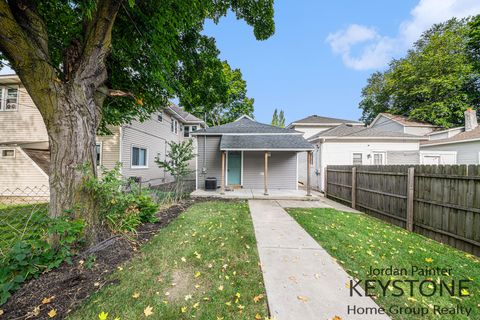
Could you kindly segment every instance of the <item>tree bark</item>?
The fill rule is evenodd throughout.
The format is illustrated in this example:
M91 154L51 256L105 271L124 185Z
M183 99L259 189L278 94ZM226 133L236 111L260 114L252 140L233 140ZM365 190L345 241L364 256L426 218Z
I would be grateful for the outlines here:
M98 218L94 196L84 188L84 176L79 167L88 163L92 172L96 174L95 138L101 115L100 111L105 95L102 90L107 77L106 60L111 48L111 33L114 22L123 0L99 0L91 17L85 20L83 35L73 40L65 55L63 74L58 72L60 66L52 66L48 49L48 30L41 16L37 14L36 9L30 2L16 1L0 1L0 49L18 75L41 114L46 126L49 137L51 155L50 174L50 216L57 217L63 214L65 210L72 211L76 217L84 219L86 223L85 234L90 245L98 241Z
M97 128L99 123L100 114L93 95L89 94L89 90L78 84L58 86L56 93L57 110L47 127L49 137L51 157L50 170L50 217L59 217L67 210L72 212L75 217L84 219L86 223L85 233L88 243L96 243L98 239L98 224L99 219L95 202L94 195L84 187L84 172L80 167L86 165L96 177L96 153L95 149Z

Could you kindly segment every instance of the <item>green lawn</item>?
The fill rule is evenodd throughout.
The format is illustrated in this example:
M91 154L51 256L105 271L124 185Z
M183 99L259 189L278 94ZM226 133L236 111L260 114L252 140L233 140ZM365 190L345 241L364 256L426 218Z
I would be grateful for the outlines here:
M0 204L0 257L8 251L8 250L16 240L37 238L38 236L43 235L44 225L45 220L44 218L47 214L47 203L38 203L40 204L22 205L4 205Z
M106 287L94 295L77 311L68 319L97 319L101 312L109 313L108 319L140 319L145 318L144 312L154 312L148 319L253 319L268 316L263 283L252 224L247 204L243 202L206 202L194 205L144 245L139 255L116 271L110 278L119 280L119 284Z
M388 311L391 306L396 311L400 307L421 307L429 309L425 319L480 319L480 260L473 256L406 230L390 225L379 220L362 214L340 212L332 209L319 209L290 209L289 212L306 231L316 239L321 246L340 263L347 272L355 278L360 280L373 279L381 280L384 284L389 280L421 280L430 279L437 283L443 280L450 284L452 279L457 280L464 279L472 281L468 283L468 290L462 293L469 296L459 297L458 291L453 297L448 294L440 296L438 291L430 297L420 295L415 288L412 298L409 293L398 297L391 296L400 292L390 284L387 289L385 297L381 294L382 290L376 285L375 293L377 303ZM412 277L411 270L413 266L422 268L429 267L452 268L450 275L430 276L417 275L417 270ZM458 306L465 308L472 308L469 316L458 314L449 314L441 316L433 314L435 305L451 308ZM407 275L381 275L375 276L369 275L370 266L379 269L385 269L389 267L404 268L408 271ZM395 319L419 319L418 315L391 315ZM424 293L430 294L433 289L433 284L426 283ZM406 285L399 285L405 289L410 288Z

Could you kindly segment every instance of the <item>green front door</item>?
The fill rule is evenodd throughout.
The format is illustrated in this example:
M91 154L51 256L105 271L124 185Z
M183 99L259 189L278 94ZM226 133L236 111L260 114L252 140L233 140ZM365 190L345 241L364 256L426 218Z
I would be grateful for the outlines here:
M228 164L227 168L228 172L228 177L227 181L228 185L240 185L241 183L241 156L242 156L240 151L229 151L228 154Z

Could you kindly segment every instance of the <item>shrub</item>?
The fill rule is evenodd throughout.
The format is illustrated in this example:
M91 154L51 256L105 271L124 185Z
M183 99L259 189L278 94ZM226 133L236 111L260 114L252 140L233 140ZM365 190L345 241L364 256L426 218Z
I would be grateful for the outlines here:
M155 214L159 206L155 203L147 190L141 190L136 184L126 180L121 176L118 164L114 169L110 170L102 168L101 178L99 178L87 173L87 177L85 185L93 194L97 201L100 220L105 223L109 230L114 233L123 232L135 232L136 228L142 223L147 222L156 222Z
M0 305L4 303L10 296L12 291L16 290L23 282L44 272L58 267L64 260L71 264L71 258L74 253L73 249L74 245L80 241L80 235L84 226L83 220L72 220L67 216L54 219L45 217L41 224L47 226L43 236L36 239L22 240L16 242L7 255L0 264ZM55 234L58 241L55 247L51 246L46 239Z

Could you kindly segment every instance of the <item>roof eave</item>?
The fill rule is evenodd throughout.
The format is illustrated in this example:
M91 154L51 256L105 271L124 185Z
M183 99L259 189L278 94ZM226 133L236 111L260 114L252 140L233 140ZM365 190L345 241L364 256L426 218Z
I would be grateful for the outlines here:
M480 137L476 138L466 139L460 140L456 140L440 142L433 143L421 144L421 146L427 147L441 145L451 144L460 143L471 142L480 141Z

